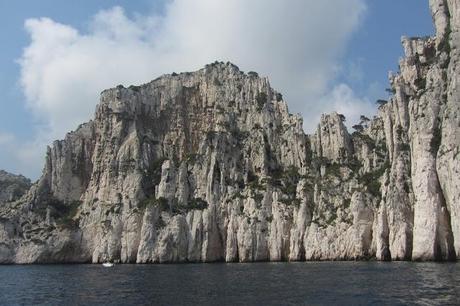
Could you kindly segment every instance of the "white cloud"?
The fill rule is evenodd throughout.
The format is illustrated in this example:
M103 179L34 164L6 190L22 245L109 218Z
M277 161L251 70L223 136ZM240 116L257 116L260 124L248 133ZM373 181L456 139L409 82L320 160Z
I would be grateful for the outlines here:
M346 74L348 79L355 82L362 82L364 78L364 69L363 71L364 60L362 58L348 62Z
M273 86L282 92L289 104L291 111L302 113L306 122L312 122L324 111L340 110L344 103L349 107L364 107L363 101L355 98L345 87L337 87L331 95L327 93L337 73L340 60L350 36L357 27L365 10L364 0L330 0L326 1L306 0L237 0L227 1L205 0L170 0L163 15L137 15L133 18L128 18L122 8L117 7L101 12L94 16L87 31L81 32L71 26L58 23L48 18L26 20L25 26L31 37L31 42L25 49L20 60L21 70L21 83L30 108L40 121L47 124L37 132L45 143L57 138L61 138L80 123L91 119L100 91L118 84L126 85L144 83L164 73L195 70L214 60L231 61L246 71L253 70L269 77Z
M14 137L12 134L4 132L0 132L0 146L7 145L13 141Z
M335 111L342 114L347 118L345 123L351 133L350 128L355 124L359 123L361 114L371 118L373 114L376 114L377 109L375 103L371 103L366 97L358 97L348 85L344 84L339 84L334 87L330 93L321 98L320 102L313 111L319 115L307 126L307 128L313 130L319 121L321 113L329 113Z

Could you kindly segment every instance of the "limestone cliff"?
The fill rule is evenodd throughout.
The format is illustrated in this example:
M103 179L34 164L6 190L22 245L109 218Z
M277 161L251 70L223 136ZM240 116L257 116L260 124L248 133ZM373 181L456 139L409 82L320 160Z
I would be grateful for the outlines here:
M454 0L431 0L430 4L437 32L436 37L418 38L402 38L406 56L400 61L400 73L389 76L393 94L389 101L380 101L379 113L371 120L363 116L352 134L347 131L342 114L324 114L313 136L303 133L301 117L290 114L281 94L270 87L269 81L253 72L246 74L230 63L214 63L196 72L166 75L142 86L118 87L103 91L94 120L84 124L48 149L43 175L21 199L11 199L0 206L0 263L70 262L101 262L107 260L142 263L165 262L344 260L376 258L380 260L453 260L460 255L460 164L458 160L460 137L459 75L460 9Z
M23 176L19 175L14 175L6 172L0 169L0 203L8 202L13 201L18 199L22 196L30 189L31 185L31 181Z

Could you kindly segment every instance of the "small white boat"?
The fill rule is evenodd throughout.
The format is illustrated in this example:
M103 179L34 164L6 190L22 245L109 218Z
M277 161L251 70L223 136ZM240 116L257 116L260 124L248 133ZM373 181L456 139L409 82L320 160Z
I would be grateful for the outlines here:
M104 268L105 267L113 267L114 265L115 264L108 262L106 262L102 264Z

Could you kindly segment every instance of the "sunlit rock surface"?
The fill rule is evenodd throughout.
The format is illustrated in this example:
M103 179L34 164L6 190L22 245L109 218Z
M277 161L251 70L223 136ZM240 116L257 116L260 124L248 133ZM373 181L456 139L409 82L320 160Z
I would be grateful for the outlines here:
M261 78L255 72L244 73L231 63L213 63L196 72L166 75L142 86L118 87L103 91L94 120L82 125L49 148L42 177L31 188L22 178L19 191L10 192L1 179L0 202L0 263L79 262L97 262L110 261L140 263L236 261L244 262L259 261L347 260L375 258L379 260L453 260L460 255L460 92L459 43L460 13L457 1L431 0L430 5L436 27L437 37L401 39L406 54L400 63L400 73L390 75L392 98L382 102L375 118L362 117L352 134L346 130L343 115L336 113L323 115L314 134L306 135L302 128L302 118L290 114L281 94L272 89L267 78Z

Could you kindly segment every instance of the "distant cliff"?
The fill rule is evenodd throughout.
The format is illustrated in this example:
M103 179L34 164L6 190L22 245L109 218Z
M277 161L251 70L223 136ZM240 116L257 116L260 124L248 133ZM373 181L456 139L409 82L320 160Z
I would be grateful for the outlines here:
M375 258L379 260L455 260L460 254L460 87L459 49L460 9L457 0L431 0L430 4L436 28L436 37L402 39L406 57L400 61L400 73L390 76L392 96L388 101L381 100L378 114L370 119L363 116L350 135L343 123L345 117L336 113L322 116L315 134L307 135L302 131L302 118L290 114L281 94L271 88L268 79L259 77L256 72L244 73L231 63L213 63L196 72L166 75L142 86L118 87L103 91L94 120L84 124L48 149L43 175L21 199L9 198L0 205L0 263L74 262L101 262L107 260L138 263L165 262L344 260Z
M22 196L30 189L31 185L31 181L23 176L10 174L0 169L0 206L2 202L3 203L18 200Z

